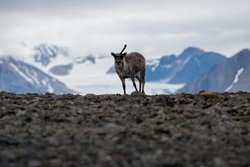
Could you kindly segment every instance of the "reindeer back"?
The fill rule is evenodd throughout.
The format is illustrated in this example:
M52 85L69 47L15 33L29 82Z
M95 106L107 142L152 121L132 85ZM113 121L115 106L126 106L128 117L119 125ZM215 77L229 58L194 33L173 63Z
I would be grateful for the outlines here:
M141 54L137 52L131 52L133 53L126 54L126 56L124 58L124 68L129 71L135 73L133 74L140 72L144 70L145 72L145 59L142 54Z

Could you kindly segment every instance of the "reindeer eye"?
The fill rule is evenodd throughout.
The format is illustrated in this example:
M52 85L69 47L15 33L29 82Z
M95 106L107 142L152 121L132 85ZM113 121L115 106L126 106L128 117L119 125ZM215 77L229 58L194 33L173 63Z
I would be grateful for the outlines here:
M116 60L117 65L120 65L122 61L120 60Z

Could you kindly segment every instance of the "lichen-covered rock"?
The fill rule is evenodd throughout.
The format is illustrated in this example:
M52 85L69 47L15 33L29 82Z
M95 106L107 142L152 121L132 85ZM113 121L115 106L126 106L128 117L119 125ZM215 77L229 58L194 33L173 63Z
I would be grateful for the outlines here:
M130 95L100 95L88 94L84 96L68 94L58 95L48 93L44 95L36 94L12 94L0 91L0 166L112 166L215 166L219 167L228 166L250 166L249 156L250 152L250 93L245 92L206 94L188 94L184 93L173 95L159 95L149 96L135 92Z

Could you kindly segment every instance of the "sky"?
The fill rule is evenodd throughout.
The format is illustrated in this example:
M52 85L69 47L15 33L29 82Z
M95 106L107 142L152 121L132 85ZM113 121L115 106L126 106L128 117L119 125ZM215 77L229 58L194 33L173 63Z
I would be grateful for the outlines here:
M137 51L142 53L146 57L158 57L164 55L179 54L187 47L192 46L200 48L206 51L212 51L223 54L229 57L246 48L250 48L250 0L155 0L69 0L0 0L0 55L12 54L21 56L32 54L33 47L43 43L53 44L68 48L71 56L81 56L95 53L108 55L112 52L120 52L124 45L127 44L127 52Z

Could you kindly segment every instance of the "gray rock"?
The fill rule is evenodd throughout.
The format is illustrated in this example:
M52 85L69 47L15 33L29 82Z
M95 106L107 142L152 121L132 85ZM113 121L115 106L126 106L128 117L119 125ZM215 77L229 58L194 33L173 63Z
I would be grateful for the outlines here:
M173 95L154 95L150 96L138 94L128 95L99 95L89 94L84 96L68 94L58 95L47 93L45 95L33 94L18 95L0 91L0 148L0 166L107 166L230 166L249 166L250 140L250 114L250 93L245 92L231 93L220 93L216 99L205 99L198 94L190 94L184 93Z
M32 160L28 161L28 167L38 167L42 166L42 163L40 161L36 160Z
M119 133L125 131L126 128L123 126L117 124L111 123L109 123L103 126L104 130L103 128L104 132L109 133Z

